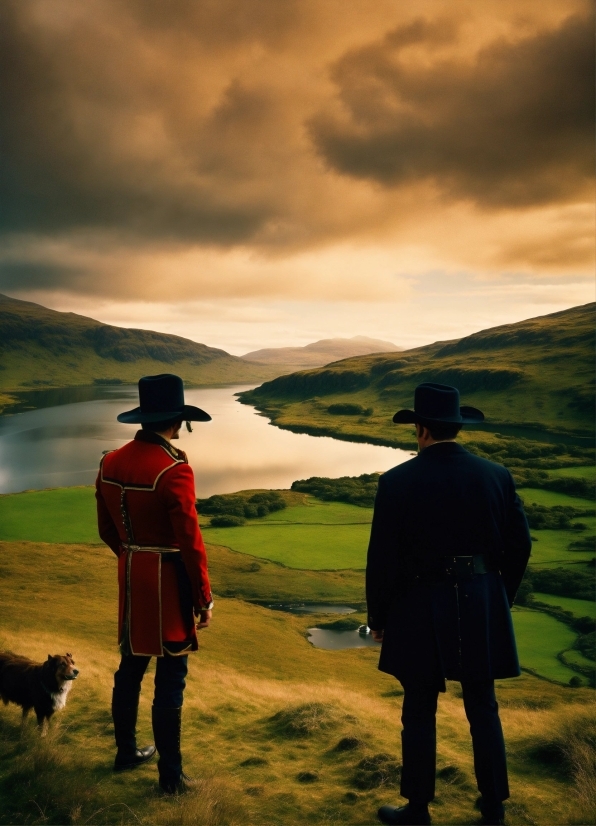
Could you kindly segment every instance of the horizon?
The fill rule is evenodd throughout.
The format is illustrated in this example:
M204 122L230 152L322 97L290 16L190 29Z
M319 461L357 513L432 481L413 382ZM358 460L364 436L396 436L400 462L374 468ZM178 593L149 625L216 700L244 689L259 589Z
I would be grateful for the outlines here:
M0 68L6 113L0 260L0 293L114 325L174 334L238 355L260 349L306 345L322 339L368 336L408 349L567 309L594 300L593 94L593 8L587 0L494 0L400 4L362 0L286 2L222 0L216 4L177 3L164 13L160 3L116 0L7 0L0 10L7 59Z

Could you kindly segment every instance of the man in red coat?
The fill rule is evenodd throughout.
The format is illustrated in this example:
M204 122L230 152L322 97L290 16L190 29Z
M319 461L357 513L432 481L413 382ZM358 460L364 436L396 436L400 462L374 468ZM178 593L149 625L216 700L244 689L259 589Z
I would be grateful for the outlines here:
M199 408L184 404L183 381L175 375L163 374L139 379L140 406L117 417L120 422L142 424L133 441L103 457L96 483L96 493L99 535L118 557L119 600L118 633L122 657L114 682L112 709L117 749L114 770L130 769L149 760L157 750L160 789L169 794L185 791L190 781L183 773L180 749L181 715L189 651L198 650L196 629L209 626L213 606L205 550L196 514L194 476L184 452L170 443L177 438L183 421L207 421L212 418ZM136 747L136 723L142 678L152 656L157 656L152 721L156 746Z

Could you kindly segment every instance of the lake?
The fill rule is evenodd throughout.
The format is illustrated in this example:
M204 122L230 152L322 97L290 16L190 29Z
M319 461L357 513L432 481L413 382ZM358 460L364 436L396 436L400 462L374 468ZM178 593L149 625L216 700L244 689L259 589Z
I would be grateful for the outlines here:
M234 394L250 388L244 386L228 386L185 390L186 402L204 408L213 418L213 422L195 423L192 435L183 430L176 444L186 452L195 473L197 495L202 498L215 494L255 488L289 488L293 481L314 476L336 477L383 471L408 459L412 454L403 450L294 433L274 427L251 406L239 404ZM32 393L29 398L36 409L26 410L26 401L7 415L0 416L0 493L89 484L94 482L102 452L116 448L133 438L138 426L121 424L116 421L117 414L138 405L136 386L67 389Z

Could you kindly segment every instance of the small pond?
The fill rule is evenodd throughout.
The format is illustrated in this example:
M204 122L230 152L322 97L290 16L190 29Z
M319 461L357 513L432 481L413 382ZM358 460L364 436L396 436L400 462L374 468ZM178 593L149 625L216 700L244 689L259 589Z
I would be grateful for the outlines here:
M283 604L279 603L277 604L268 604L267 607L274 610L297 614L338 614L343 615L355 613L356 609L350 606L342 605L315 603Z
M328 650L336 650L376 646L380 651L380 644L375 642L370 633L363 634L358 630L338 630L319 628L308 628L309 635L308 640L315 647Z

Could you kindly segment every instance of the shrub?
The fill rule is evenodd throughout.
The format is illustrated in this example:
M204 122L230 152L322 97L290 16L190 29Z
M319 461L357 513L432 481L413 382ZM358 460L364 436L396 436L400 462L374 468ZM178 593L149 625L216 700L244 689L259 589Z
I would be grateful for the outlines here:
M572 524L572 520L577 517L586 514L584 510L568 506L557 506L549 507L537 504L524 504L524 508L528 521L529 527L536 530L545 529L583 530L586 526L579 523Z
M333 415L349 415L370 416L373 412L373 408L364 408L362 405L353 403L336 403L327 407L327 412Z
M373 507L379 478L379 474L363 474L357 477L341 477L336 479L324 477L314 477L304 480L293 481L291 488L293 490L309 493L324 501L340 501L364 507Z
M568 568L559 567L554 569L542 570L531 569L530 578L533 584L533 590L558 596L563 596L594 601L594 578L590 572L583 570L572 570Z
M198 499L196 503L197 510L201 513L207 515L217 515L234 516L249 519L260 517L285 508L286 503L282 495L276 491L263 491L250 496L237 494L214 495L206 499Z
M242 517L233 515L220 515L212 517L211 522L211 526L216 527L236 527L244 525L246 520Z

